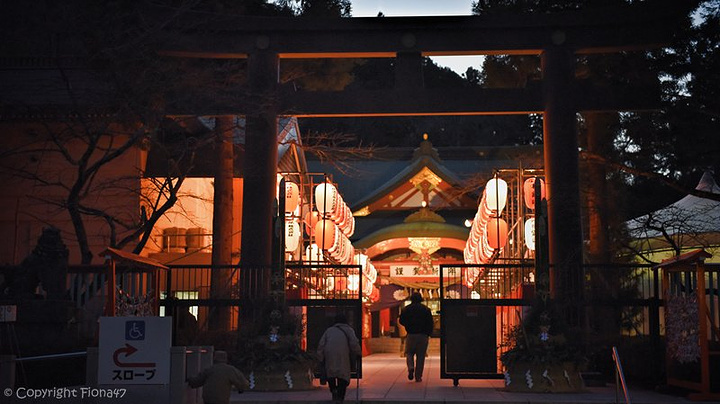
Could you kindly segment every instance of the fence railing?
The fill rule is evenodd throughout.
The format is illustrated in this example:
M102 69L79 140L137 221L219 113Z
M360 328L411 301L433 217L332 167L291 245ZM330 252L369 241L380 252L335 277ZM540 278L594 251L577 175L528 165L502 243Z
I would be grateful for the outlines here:
M664 303L662 294L659 270L648 265L585 265L586 279L585 300L588 307L605 307L619 312L624 324L623 332L628 336L639 335L661 336L663 332ZM187 266L171 266L168 271L160 271L161 303L165 313L171 313L169 306L190 308L196 317L204 310L213 307L239 306L242 298L241 276L250 276L245 282L252 282L259 289L264 282L268 283L266 271L243 271L237 266ZM447 268L443 276L447 286L445 299L465 299L469 298L490 299L502 297L525 298L534 291L534 276L532 263L518 263L510 265L487 265L470 269L460 266ZM362 289L362 285L355 286L356 279L363 280L357 268L352 266L298 266L288 265L285 272L286 296L291 299L331 299L354 298ZM107 267L103 265L88 266L71 266L68 270L68 295L78 308L82 308L95 298L105 299L107 291L106 277ZM127 289L139 288L145 290L150 285L142 279L130 278L122 281ZM477 288L467 287L467 277L479 277ZM0 269L11 276L17 273L16 268L6 267ZM717 309L711 315L718 316Z
M621 362L617 348L613 346L612 349L612 358L614 362L615 367L616 389L616 404L620 403L619 402L619 394L621 388L623 393L624 399L626 404L631 404L629 393L624 374Z

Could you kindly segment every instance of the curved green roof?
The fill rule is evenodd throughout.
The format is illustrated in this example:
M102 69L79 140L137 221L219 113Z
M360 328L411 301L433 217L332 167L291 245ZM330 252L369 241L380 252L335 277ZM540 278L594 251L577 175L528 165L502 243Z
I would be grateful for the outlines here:
M354 243L355 248L368 248L382 241L396 238L407 237L443 237L461 240L467 240L469 233L469 229L462 227L445 223L422 221L424 222L415 222L405 223L389 226L375 232Z

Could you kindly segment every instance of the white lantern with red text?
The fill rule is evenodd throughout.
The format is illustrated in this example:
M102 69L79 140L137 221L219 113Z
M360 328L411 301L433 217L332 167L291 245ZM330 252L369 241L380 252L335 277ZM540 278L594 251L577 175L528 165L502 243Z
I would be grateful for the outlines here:
M285 220L285 252L292 252L296 251L299 245L301 237L301 230L299 224L294 220Z
M534 251L536 246L535 239L535 218L530 218L526 220L524 227L524 236L526 245L529 250Z
M535 209L536 202L535 199L535 187L536 177L526 179L523 185L523 193L525 204L528 209ZM541 199L546 199L546 193L545 184L543 180L539 178L540 184L540 194Z
M336 188L331 183L321 183L315 187L315 201L318 212L322 215L334 215L337 210L339 202L339 195Z
M300 203L300 193L298 185L296 183L289 181L285 181L285 213L288 214L294 213L297 209Z

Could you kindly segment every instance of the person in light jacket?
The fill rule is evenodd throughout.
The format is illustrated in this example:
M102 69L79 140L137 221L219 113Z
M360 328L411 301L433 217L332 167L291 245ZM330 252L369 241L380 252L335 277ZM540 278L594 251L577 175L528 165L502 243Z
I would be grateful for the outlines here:
M231 389L234 385L241 394L249 385L248 381L240 371L232 365L227 363L228 359L227 352L223 351L215 351L213 358L214 364L210 367L205 369L197 375L188 379L189 387L196 388L203 386L203 393L202 395L204 404L229 404Z
M343 402L347 387L350 382L351 370L351 360L356 363L355 359L361 355L361 347L353 329L347 323L347 317L341 313L334 318L334 324L327 329L322 336L319 342L317 352L319 359L325 366L325 371L332 398L337 403Z

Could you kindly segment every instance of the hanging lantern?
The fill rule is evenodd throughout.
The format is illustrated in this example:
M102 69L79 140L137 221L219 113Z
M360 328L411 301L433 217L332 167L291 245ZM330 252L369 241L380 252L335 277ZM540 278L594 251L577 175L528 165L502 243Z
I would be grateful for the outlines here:
M497 217L501 214L506 204L507 200L508 187L506 182L504 180L497 178L492 178L486 185L484 195L487 206L491 211L495 211Z
M358 274L352 274L347 276L347 289L351 291L358 291L360 283L360 278Z
M525 243L528 249L534 251L535 249L535 218L530 218L526 220L524 227L524 235Z
M535 199L535 182L537 177L533 177L525 180L523 187L523 193L525 204L528 209L535 209L536 202ZM541 198L546 198L546 192L544 180L540 179L540 188Z
M367 297L372 293L372 290L374 286L367 278L363 276L362 281L362 294Z
M334 277L334 290L338 292L346 291L347 290L348 282L348 278L344 276L337 276L339 277Z
M334 215L339 204L339 195L336 188L331 183L321 183L315 187L315 201L318 212L322 215Z
M285 221L285 252L293 252L297 250L301 237L301 230L299 224L295 220Z
M315 226L315 239L317 244L321 249L325 250L329 250L335 244L336 232L336 225L330 220L324 219L317 222Z
M314 229L318 221L320 216L317 211L311 211L307 212L303 220L304 224L305 231L308 236L311 236Z
M300 194L298 185L296 183L289 181L285 181L285 213L293 213L297 208L300 202Z
M284 177L280 174L276 174L276 195L275 197L278 201L279 199L280 189L280 185L283 178Z
M373 286L372 292L370 293L369 298L371 302L375 302L379 301L380 297L380 293L379 289Z
M307 261L314 262L322 262L324 259L321 249L319 248L317 244L313 243L306 247L306 257Z
M487 242L490 248L494 249L498 249L502 248L506 244L508 236L508 227L507 223L504 219L498 218L492 218L488 221L487 228Z

